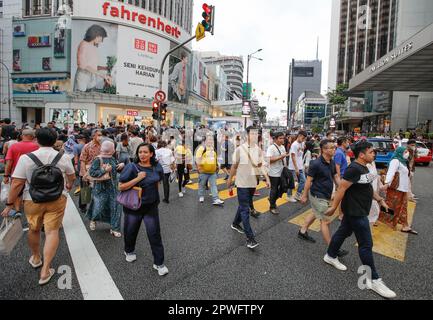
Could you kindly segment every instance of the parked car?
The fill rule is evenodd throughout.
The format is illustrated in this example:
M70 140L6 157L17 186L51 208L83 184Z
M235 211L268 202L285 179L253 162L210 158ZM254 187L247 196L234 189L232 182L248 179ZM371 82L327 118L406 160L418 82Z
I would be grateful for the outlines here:
M371 138L367 139L367 141L373 144L374 149L376 153L376 164L388 166L394 155L395 150L395 146L394 145L393 140L385 138Z
M418 157L414 159L416 164L420 164L425 166L429 166L432 161L433 155L433 154L432 150L427 147L423 142L419 141L417 141L417 153ZM402 142L402 146L407 146L408 139L403 139Z

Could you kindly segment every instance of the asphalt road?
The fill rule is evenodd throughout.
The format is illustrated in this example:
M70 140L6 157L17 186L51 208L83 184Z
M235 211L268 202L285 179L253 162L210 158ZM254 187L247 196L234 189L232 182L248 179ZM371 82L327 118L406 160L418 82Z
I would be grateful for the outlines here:
M110 237L108 225L100 224L95 232L90 233L91 239L119 292L124 299L186 299L190 300L207 299L237 300L242 299L262 300L275 299L350 299L373 300L381 298L374 293L358 289L358 268L361 264L358 255L354 237L347 240L343 247L351 253L342 260L349 268L348 272L340 273L322 261L326 248L319 233L311 233L318 240L318 244L308 244L297 239L298 226L287 223L292 218L304 212L307 208L297 204L287 204L280 207L280 216L265 214L258 220L252 219L252 226L256 233L260 246L253 251L246 248L244 236L231 230L230 226L237 208L237 198L228 200L223 208L212 207L210 198L203 204L199 204L196 191L189 190L183 199L177 198L176 185L172 184L171 205L160 204L162 236L165 248L166 263L171 273L166 277L161 279L152 268L153 259L144 229L140 233L137 245L138 262L131 264L126 263L123 253L123 240ZM416 172L414 191L419 198L414 220L414 226L421 236L411 236L408 241L405 261L401 262L376 254L375 259L377 268L387 285L397 293L399 299L433 299L433 282L431 278L432 246L433 202L431 183L433 176L433 168L420 168ZM79 282L69 249L62 230L61 244L53 266L57 267L64 265L72 268L72 288L63 290L58 288L59 273L47 287L38 287L38 273L28 265L29 251L24 237L10 256L0 256L0 299L83 299L82 286ZM82 217L85 226L89 231L87 218ZM338 222L333 222L332 230L338 228ZM262 196L256 199L265 197L268 191L262 190Z

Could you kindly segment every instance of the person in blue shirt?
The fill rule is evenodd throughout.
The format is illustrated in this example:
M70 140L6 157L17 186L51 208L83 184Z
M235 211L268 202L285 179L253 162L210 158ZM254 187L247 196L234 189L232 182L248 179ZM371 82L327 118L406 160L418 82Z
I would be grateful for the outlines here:
M346 158L346 153L349 147L349 143L347 137L339 137L337 141L338 148L337 149L334 158L335 166L336 164L337 174L338 174L340 179L343 177L348 166L347 157Z
M154 148L151 144L143 143L138 146L134 162L127 165L122 172L119 181L119 189L121 192L129 190L134 187L138 187L142 188L142 200L140 209L134 211L124 207L124 229L125 251L126 261L131 263L137 260L135 250L136 242L142 221L144 222L154 259L154 264L153 268L158 271L160 276L164 276L168 274L168 270L164 263L164 249L161 236L159 214L158 207L160 202L159 189L159 183L163 180L164 174L163 168L156 159L156 153Z

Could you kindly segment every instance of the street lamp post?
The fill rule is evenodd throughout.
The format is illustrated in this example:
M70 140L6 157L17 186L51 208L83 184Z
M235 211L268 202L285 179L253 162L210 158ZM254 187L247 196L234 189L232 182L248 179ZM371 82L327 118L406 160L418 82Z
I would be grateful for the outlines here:
M247 98L248 98L249 80L249 69L250 61L253 57L254 58L260 61L263 61L263 59L254 57L254 53L255 54L262 51L264 49L260 49L248 55L247 60L247 84L246 82L247 90ZM244 126L246 130L247 122L247 117L245 117L245 122ZM251 115L251 111L250 109L250 113Z
M11 76L10 71L6 64L2 61L0 61L0 63L6 70L8 74L8 101L9 115L10 120L11 118L11 97L10 88Z

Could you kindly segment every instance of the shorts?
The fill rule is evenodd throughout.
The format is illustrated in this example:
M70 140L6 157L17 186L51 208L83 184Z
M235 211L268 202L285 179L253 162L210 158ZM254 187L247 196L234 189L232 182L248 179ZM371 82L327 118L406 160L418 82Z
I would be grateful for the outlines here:
M330 221L331 217L325 215L326 211L329 209L331 202L330 200L323 199L315 197L310 193L309 195L311 207L312 207L313 214L315 215L316 219L326 221Z
M44 225L45 231L54 231L59 230L62 224L67 201L67 199L63 194L58 200L46 203L35 203L32 201L24 200L24 211L29 224L29 229L32 231L40 231Z

